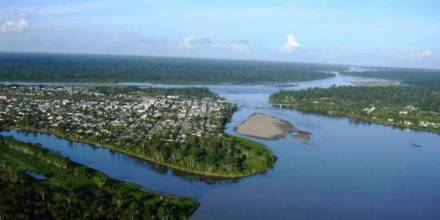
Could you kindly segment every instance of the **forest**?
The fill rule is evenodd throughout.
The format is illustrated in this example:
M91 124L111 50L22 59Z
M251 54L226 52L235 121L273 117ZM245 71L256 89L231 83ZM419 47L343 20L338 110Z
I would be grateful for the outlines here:
M315 88L299 91L286 91L273 94L270 98L270 102L275 106L295 109L304 112L310 112L334 116L346 116L357 120L383 124L401 128L409 128L434 132L440 132L440 91L427 88L405 86L375 87L361 87L347 86L335 87L325 89L321 88Z
M425 88L440 90L440 70L421 69L401 68L376 68L373 70L358 72L345 71L341 72L341 74L360 77L363 77L392 80L395 81L399 81L403 84L418 86Z
M0 219L108 219L188 219L199 205L197 201L189 198L170 197L152 193L143 190L137 185L117 181L99 172L73 162L56 153L44 149L40 146L20 142L12 138L0 136L0 194ZM34 174L40 175L37 179Z
M297 63L216 60L212 59L172 58L150 57L133 56L73 55L22 53L0 53L0 81L9 82L103 82L111 83L122 82L143 82L177 84L212 84L231 83L235 84L252 83L281 83L312 80L330 77L334 75L323 71L342 70L341 66Z

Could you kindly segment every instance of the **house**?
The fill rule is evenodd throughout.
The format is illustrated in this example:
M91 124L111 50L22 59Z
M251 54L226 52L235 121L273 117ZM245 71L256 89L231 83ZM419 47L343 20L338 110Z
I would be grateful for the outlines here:
M399 111L399 115L407 115L408 113L408 111Z
M372 106L374 107L366 108L362 111L366 112L366 114L370 114L377 109L375 108L377 107Z
M406 126L410 126L414 124L410 121L404 121L404 123Z
M413 111L417 110L417 108L411 105L409 105L405 107L406 110Z

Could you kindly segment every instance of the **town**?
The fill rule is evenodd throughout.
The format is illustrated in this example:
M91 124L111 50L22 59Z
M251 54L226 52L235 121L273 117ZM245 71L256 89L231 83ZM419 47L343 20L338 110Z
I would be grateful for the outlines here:
M276 159L274 155L263 145L224 134L224 128L236 109L235 105L227 102L222 98L204 88L144 88L117 86L104 87L76 86L0 85L0 129L16 130L52 134L62 138L105 147L143 159L180 170L202 175L224 177L238 177L250 175L266 171L272 167Z
M222 113L228 108L232 107L222 99L214 97L198 97L194 98L171 95L150 94L144 95L138 91L134 93L125 93L112 96L101 93L96 89L87 87L52 87L30 86L1 86L0 90L1 94L9 94L0 96L1 103L0 120L3 124L11 126L23 126L31 128L47 128L72 134L79 137L86 135L96 137L110 143L110 139L119 138L123 141L130 133L136 133L136 139L147 139L158 133L169 132L173 134L168 137L167 141L174 141L185 142L188 136L213 135L222 128L222 123L228 116Z

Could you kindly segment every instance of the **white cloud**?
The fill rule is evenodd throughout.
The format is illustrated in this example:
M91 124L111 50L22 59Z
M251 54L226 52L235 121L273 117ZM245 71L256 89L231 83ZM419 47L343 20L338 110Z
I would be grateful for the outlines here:
M241 52L239 53L244 53L248 52L249 48L248 47L249 42L246 40L235 40L229 41L213 39L206 37L196 37L190 36L183 39L183 46L188 49L192 49L200 45L209 45L215 48L221 48Z
M183 44L184 47L189 49L193 48L197 45L206 44L212 44L213 42L210 38L206 37L197 37L189 36L184 39Z
M0 21L0 32L4 32L20 33L27 29L29 25L28 21L24 19L16 19L18 20L14 20Z
M286 42L283 46L282 49L287 53L292 53L293 51L301 46L299 43L295 38L293 34L290 34L286 36Z
M433 52L429 49L424 49L426 50L416 50L408 51L401 53L399 57L401 58L408 59L414 59L418 60L426 58L433 56Z
M428 50L422 50L417 52L415 55L420 58L429 57L433 55L433 54L431 50L427 49Z
M191 36L187 37L183 40L183 46L188 49L194 48L193 47L193 37Z

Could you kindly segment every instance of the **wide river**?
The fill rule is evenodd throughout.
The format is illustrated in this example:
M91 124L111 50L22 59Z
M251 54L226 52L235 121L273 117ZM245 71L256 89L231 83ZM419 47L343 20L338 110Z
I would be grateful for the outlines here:
M255 140L265 144L277 155L278 159L275 168L266 174L249 177L236 181L226 181L206 180L181 174L102 148L94 148L89 145L71 142L49 135L29 134L12 131L0 133L24 141L42 144L43 147L58 151L72 160L103 172L116 179L141 185L148 190L167 194L193 197L201 201L201 206L193 216L193 219L389 219L409 220L418 219L440 219L440 135L423 132L396 129L379 125L359 124L344 118L333 118L311 114L304 114L296 111L274 108L268 104L268 98L271 93L284 89L301 89L311 87L328 87L332 85L349 85L359 79L337 75L328 79L299 83L294 87L235 85L222 85L208 86L212 91L241 106L227 126L226 133L237 135L233 128L253 113L260 112L290 121L298 128L313 133L309 143L303 143L290 136L279 140ZM141 86L146 84L135 84Z

